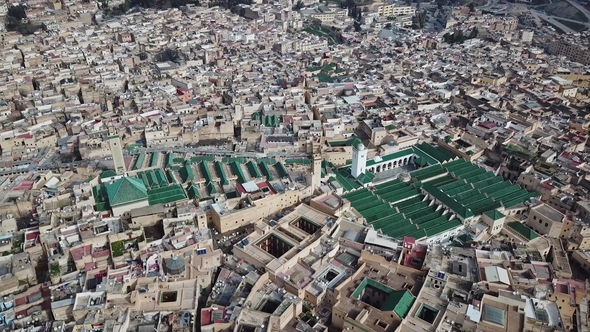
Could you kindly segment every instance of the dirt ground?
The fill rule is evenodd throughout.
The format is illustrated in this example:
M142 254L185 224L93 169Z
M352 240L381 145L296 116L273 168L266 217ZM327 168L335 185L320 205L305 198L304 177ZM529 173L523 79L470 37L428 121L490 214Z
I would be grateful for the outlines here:
M537 7L536 9L540 10L544 10L548 15L552 15L568 19L575 20L583 22L588 22L588 17L581 12L576 8L566 1L555 1L549 4Z

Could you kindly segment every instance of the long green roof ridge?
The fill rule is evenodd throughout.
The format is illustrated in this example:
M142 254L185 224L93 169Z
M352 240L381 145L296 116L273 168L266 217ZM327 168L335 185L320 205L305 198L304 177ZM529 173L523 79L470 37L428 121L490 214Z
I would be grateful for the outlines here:
M146 157L147 156L143 153L141 154L139 154L132 168L132 170L137 170L142 168L144 161Z
M529 240L532 240L538 237L539 235L530 228L527 226L517 221L516 221L506 224L515 231L520 234L524 237Z

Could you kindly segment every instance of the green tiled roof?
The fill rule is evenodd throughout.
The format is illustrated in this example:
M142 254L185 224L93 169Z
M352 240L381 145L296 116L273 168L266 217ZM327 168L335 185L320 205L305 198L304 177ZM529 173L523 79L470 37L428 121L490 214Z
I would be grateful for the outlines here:
M178 184L174 184L169 186L153 189L149 191L149 203L150 205L171 203L179 200L186 199L185 193L182 187Z
M251 177L256 178L261 178L262 176L258 168L258 167L254 161L250 161L246 164Z
M276 168L279 175L279 177L283 178L288 177L288 173L285 167L282 163L278 162L275 164L275 168Z
M166 167L172 167L174 164L174 154L173 152L169 152L166 156Z
M192 169L191 165L189 162L185 162L184 166L179 170L179 172L183 182L195 181L194 173Z
M538 237L539 235L530 228L527 226L519 222L515 221L515 222L508 223L507 226L513 229L513 230L517 232L527 239L532 240Z
M175 179L173 175L173 171L169 169L169 170L166 171L166 176L168 180L168 182L174 184L176 183Z
M101 172L100 177L102 179L113 177L117 175L117 173L113 170L105 170Z
M405 318L415 300L414 296L410 292L406 290L402 290L398 291L393 291L387 298L381 309L382 311L386 311L393 310L396 315L401 319Z
M132 170L136 170L141 169L142 166L146 157L146 155L142 153L141 155L140 153L136 160L132 168Z
M228 185L229 183L229 181L226 174L224 169L222 163L218 161L216 161L215 164L215 169L218 176L222 185Z
M372 178L367 174L371 174L370 172L366 172L361 174L360 174L357 179L362 185L367 184L371 182L372 180Z
M405 318L415 300L414 296L408 290L395 290L374 280L367 278L365 278L350 297L360 299L365 287L370 286L375 288L388 295L387 296L384 302L379 309L382 311L392 311L401 319Z
M213 183L212 182L208 182L210 183L207 183L207 189L209 193L209 195L212 195L217 193L217 191Z
M237 176L238 180L238 182L242 184L246 182L247 182L246 178L242 170L240 163L236 162L232 162L230 165L233 173Z
M154 167L158 165L159 161L160 152L156 152L152 154L150 160L150 167Z
M106 191L105 184L101 184L92 188L93 197L94 197L96 205L96 210L99 211L106 211L110 210L110 206L108 201L108 197Z
M431 145L427 143L422 143L416 146L416 147L437 160L440 162L444 162L453 159L457 157L455 154L441 147L436 148Z
M208 166L206 161L204 161L200 163L200 169L203 176L207 182L211 182L213 178L212 179L211 173Z
M496 209L492 210L489 210L482 213L493 220L499 220L505 217L505 215L500 212Z
M351 145L356 148L357 147L362 144L362 142L359 138L355 138L352 142Z
M107 186L106 188L110 206L112 207L148 198L148 193L146 188L143 182L137 178L131 177L124 177Z
M189 198L194 199L199 199L201 198L197 187L195 182L192 182L187 189L187 192L189 196Z
M455 219L448 222L440 224L431 228L425 230L428 237L429 236L433 236L444 232L462 225L461 221L457 219Z
M263 172L266 177L267 180L270 181L274 180L274 178L267 164L265 163L260 162L259 165Z
M455 213L460 216L464 218L472 217L473 215L472 211L466 208L455 200L444 193L437 188L425 184L423 188L438 200L448 207Z

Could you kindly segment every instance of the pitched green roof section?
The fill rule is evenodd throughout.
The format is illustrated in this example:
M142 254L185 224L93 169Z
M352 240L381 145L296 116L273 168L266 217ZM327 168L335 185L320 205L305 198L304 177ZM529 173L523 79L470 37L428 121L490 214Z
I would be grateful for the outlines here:
M393 311L400 319L404 319L410 310L415 300L414 296L408 291L404 290L405 291L394 291L394 293L390 294L383 305L382 310L388 311L389 307L393 305Z
M113 177L117 175L117 173L113 170L107 169L109 170L105 170L100 173L100 179L103 179Z
M179 170L179 173L183 182L187 182L194 181L195 179L194 173L192 169L191 165L189 162L185 162L183 167Z
M392 311L401 319L405 318L409 311L415 300L414 296L408 290L395 290L374 280L367 278L365 278L353 293L351 297L357 299L361 300L364 289L368 286L375 288L386 295L385 301L378 309L382 311Z
M287 171L285 167L282 163L278 162L274 165L277 170L278 174L280 178L284 178L289 176Z
M263 173L266 177L268 181L270 181L274 180L274 178L267 164L262 162L260 163L259 164L260 168L261 168Z
M237 177L240 184L247 182L246 176L245 176L239 163L234 161L235 162L231 162L230 165L232 171Z
M357 179L360 183L364 185L372 182L372 178L374 178L374 176L369 176L373 174L369 172L365 172L365 173L360 174Z
M415 147L442 163L443 162L451 160L457 157L455 154L445 149L440 147L436 147L436 148L431 145L427 143L421 143Z
M257 165L254 161L249 161L246 165L250 174L251 177L256 178L261 178L262 176Z
M169 169L169 170L166 171L166 176L168 180L168 182L172 184L176 184L175 178L173 174L173 171Z
M143 182L137 178L131 177L124 177L111 184L106 187L109 204L111 207L137 201L143 200L148 198L148 192Z
M155 169L154 172L155 177L160 186L164 186L168 185L168 181L166 179L165 175L162 170L163 169Z
M436 235L450 230L460 226L462 225L461 221L457 219L455 219L448 222L440 224L431 228L425 230L428 237Z
M185 199L187 198L183 189L179 184L175 184L169 186L157 188L158 189L153 189L149 191L149 203L150 205L171 203L176 201Z
M229 183L228 177L227 176L223 167L223 165L220 161L216 161L215 163L215 167L217 174L221 181L221 184L224 185L228 185Z
M505 217L506 216L496 209L492 209L494 210L489 210L484 212L483 214L490 218L492 220L499 220Z
M443 165L443 167L447 168L467 163L467 161L466 160L461 158L462 159L457 159L449 162L445 162Z
M150 167L154 167L158 166L159 162L160 153L158 152L156 152L152 154L150 160Z
M143 154L139 154L132 168L132 170L137 170L141 169L145 160L146 156L146 155L142 153Z
M527 226L519 222L515 221L510 223L506 225L521 235L525 238L529 240L532 240L540 236L530 228Z
M356 179L351 175L349 167L339 168L335 173L337 182L342 186L344 191L347 192L358 188L362 186L361 185L357 183Z
M207 182L211 182L212 180L213 179L210 171L206 161L204 161L199 164L201 172L203 175L206 181Z
M106 189L105 184L101 184L92 188L92 192L95 200L96 208L97 211L107 211L111 209L109 203Z
M438 164L439 160L430 155L426 152L418 148L412 146L412 150L415 155L421 159L421 164L426 164L431 165Z
M217 193L217 191L213 183L212 182L208 182L210 183L207 183L207 188L209 195L212 195Z
M415 178L418 177L438 171L447 171L441 167L443 166L441 166L437 164L435 165L434 165L416 170L411 172L411 176Z
M436 199L450 209L455 213L463 218L468 218L474 216L471 210L467 209L462 205L452 198L437 188L429 185L425 184L423 188Z
M174 154L173 152L169 152L166 156L166 167L170 167L174 166Z
M198 188L195 182L191 182L193 183L190 183L187 189L187 191L189 198L194 199L201 199L200 194L198 190Z

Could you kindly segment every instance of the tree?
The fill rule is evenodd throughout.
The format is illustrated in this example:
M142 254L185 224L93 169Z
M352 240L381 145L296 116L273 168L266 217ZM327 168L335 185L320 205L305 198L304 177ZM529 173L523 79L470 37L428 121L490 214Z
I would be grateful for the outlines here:
M30 35L43 28L43 24L37 24L29 22L23 22L23 20L27 19L26 12L27 7L23 5L19 5L15 6L11 6L8 10L5 20L5 26L8 31L16 31L24 35Z
M452 41L452 34L448 32L443 35L443 40L447 43L451 43Z
M469 36L469 40L470 39L476 38L478 34L478 30L477 27L474 27L471 31Z
M303 8L304 6L304 4L302 0L301 0L297 1L297 2L293 8L293 10L296 10L297 11Z
M472 1L468 6L470 11L471 12L475 12L475 5Z

